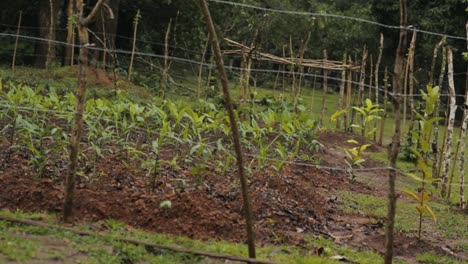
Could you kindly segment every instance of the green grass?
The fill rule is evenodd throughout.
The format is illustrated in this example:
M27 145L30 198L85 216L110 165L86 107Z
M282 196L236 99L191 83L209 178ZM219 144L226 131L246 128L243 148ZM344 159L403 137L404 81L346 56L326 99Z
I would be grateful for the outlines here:
M435 255L432 253L424 253L416 256L416 260L420 263L439 264L458 264L467 263L455 260L454 259L442 256Z
M464 241L468 235L468 220L464 214L455 212L447 205L432 201L428 204L433 210L438 219L434 223L428 214L424 214L423 229L423 236L431 236L435 234L447 239L453 239L458 241L458 247L464 250L468 250L466 241ZM352 213L360 213L382 217L386 217L387 211L387 202L386 197L378 197L370 195L345 191L340 191L339 195L343 203L342 206L343 210ZM411 200L404 198L397 199L397 209L395 229L406 233L417 234L419 214L415 208L416 204Z
M63 250L50 249L41 245L42 237L58 241L67 241L65 246L74 252L79 252L85 255L80 261L84 263L121 263L125 262L140 263L206 263L207 259L187 254L178 254L168 251L158 251L155 255L148 251L142 246L137 246L117 241L115 238L122 237L146 242L178 247L194 250L223 254L242 256L247 256L247 250L246 245L214 240L208 241L195 240L186 237L152 233L132 228L113 220L104 221L106 232L96 236L80 236L70 232L55 229L15 224L0 220L0 259L4 258L22 262L35 259L39 254L52 258L60 259L64 257ZM257 247L257 254L259 259L267 259L281 263L336 263L327 258L335 254L344 255L351 259L360 263L377 263L382 262L381 256L371 251L358 252L347 247L337 245L328 239L307 237L307 247L303 248L291 246L271 246ZM18 211L13 213L0 210L0 215L25 219L39 219L37 214L29 214ZM311 248L323 247L327 249L327 256L321 257L315 256ZM53 223L56 217L52 215L42 214L39 217L47 222ZM90 232L90 225L81 225L78 229ZM10 243L5 247L3 243Z

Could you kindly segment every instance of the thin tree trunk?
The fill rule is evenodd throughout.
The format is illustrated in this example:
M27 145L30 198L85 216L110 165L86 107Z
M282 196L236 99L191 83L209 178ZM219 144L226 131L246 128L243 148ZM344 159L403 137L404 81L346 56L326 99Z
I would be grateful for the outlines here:
M128 72L127 81L129 81L131 80L133 64L134 59L134 55L136 47L136 40L138 27L138 23L140 18L140 10L138 10L136 15L134 19L134 27L133 38L132 49L129 67ZM167 53L165 53L165 61L166 61ZM166 44L166 51L167 49L167 42ZM165 68L166 66L166 62L165 63Z
M169 49L168 43L169 41L169 35L171 30L172 20L173 19L170 19L165 36L165 45L164 62L164 66L162 74L161 85L161 97L164 98L166 93L168 81L169 61L168 63Z
M366 74L366 67L368 52L367 53L367 49L364 45L363 52L361 66L360 72L360 76L358 94L358 103L357 103L359 107L363 106L364 102L364 90Z
M197 99L199 99L201 98L202 90L202 76L204 65L206 52L209 44L209 37L207 37L202 53L202 54L199 67L198 77L197 94Z
M76 8L79 12L78 25L78 29L81 46L79 60L80 66L78 80L78 85L76 97L76 106L74 114L73 125L71 133L70 152L69 151L70 159L68 166L68 172L66 177L65 194L65 199L63 213L63 218L64 222L70 222L73 210L74 197L75 181L78 164L79 145L82 131L83 118L86 102L86 94L87 90L86 83L86 69L88 62L88 50L87 46L89 43L88 27L95 19L104 0L99 0L94 7L91 12L87 17L83 17L83 11L84 5L83 0L76 0Z
M237 157L238 171L241 187L247 230L249 257L254 258L256 257L255 248L255 241L252 216L250 205L248 190L248 186L243 163L242 149L240 141L240 136L231 98L228 86L228 82L225 70L221 51L209 10L207 5L206 0L200 0L200 5L206 21L218 67L221 79L225 100L225 105L228 111L236 155Z
M375 104L379 105L379 70L382 57L383 48L384 42L384 37L382 33L381 32L380 37L379 53L375 68L375 74L374 72L375 78ZM376 132L377 130L377 123L378 125L377 118L374 122L374 128ZM377 133L378 132L374 133L374 141L376 141ZM385 104L384 107L386 107Z
M436 84L434 82L435 67L438 55L438 52L442 45L445 41L445 37L443 38L442 38L440 42L437 43L435 47L433 52L433 56L432 60L430 73L429 76L429 85L433 86L432 87Z
M49 34L48 35L48 47L46 61L45 68L48 70L52 63L55 59L55 51L52 50L56 47L53 43L53 41L55 37L55 22L54 9L55 9L54 5L53 0L49 0L50 14Z
M292 77L292 92L293 100L294 100L296 92L296 82L295 67L296 65L294 60L295 56L293 50L292 42L292 38L291 35L289 39L290 55L290 66L291 64L290 74ZM295 110L295 107L294 108Z
M74 50L73 40L74 34L73 15L74 17L74 0L68 0L67 11L67 32L66 41L67 45L65 47L65 56L64 65L68 66L72 64L72 60L71 59L72 55L72 51Z
M447 192L448 176L450 164L452 156L452 140L454 127L456 108L457 110L456 99L454 82L453 73L453 56L452 51L450 48L447 50L448 68L449 94L450 96L450 108L448 120L447 132L447 136L445 144L446 148L445 153L444 165L442 179L442 183L441 196L446 198Z
M433 164L432 172L434 178L439 178L440 172L440 166L439 160L442 161L441 154L439 156L439 149L438 145L439 139L439 128L440 122L436 121L434 124L434 136L432 144L432 148L433 154L435 158L435 162ZM445 75L446 67L447 63L446 62L446 47L442 47L442 58L441 69L438 81L438 83L440 90L434 109L434 117L439 117L440 99L440 94L442 93L443 89L442 83Z
M407 90L408 80L409 64L408 60L406 60L406 64L404 81L403 88L403 119L402 117L403 122L402 126L403 130L406 130L407 104Z
M347 78L346 97L346 112L344 116L345 127L344 125L344 127L345 131L349 129L350 125L350 116L351 106L352 86L352 70L347 70Z
M416 30L413 30L413 33L409 51L409 57L408 61L409 69L409 90L410 112L410 119L408 131L410 134L412 130L413 131L414 127L415 119L415 113L414 92L414 61L415 47L417 34Z
M344 69L341 73L341 80L339 90L339 97L337 109L339 111L343 109L343 103L345 90L346 76L346 72ZM340 129L341 125L341 116L338 116L337 119L336 125L336 129ZM343 56L343 66L346 65L346 52Z
M402 89L404 78L403 72L404 70L404 58L407 41L407 32L406 27L407 23L406 0L400 0L400 34L398 48L397 47L393 76L393 93L395 97L393 101L394 109L394 132L389 160L390 162L390 167L396 168L396 163L400 147L401 121L401 102L402 104L401 96L397 96L402 93ZM395 184L397 172L394 170L390 170L388 184L389 184L388 203L388 208L386 228L386 237L384 263L387 264L391 264L393 260L394 228L395 224L396 204L396 193Z
M324 69L323 70L323 94L321 107L321 111L320 120L319 122L322 127L325 116L326 112L326 101L328 90L328 70ZM328 60L327 50L323 50L323 52L324 60Z
M282 86L281 97L280 95L282 102L285 98L285 90L286 82L285 78L286 70L286 65L284 62L282 65ZM286 45L283 45L282 52L283 50L283 58L285 61L286 57L286 50L285 52Z
M12 72L14 75L15 71L16 61L16 56L18 47L19 39L19 35L21 26L22 18L22 11L20 11L18 23L16 35L15 45L14 50L12 62ZM1 83L0 85L2 85Z
M459 184L460 182L460 207L463 211L466 205L465 198L465 178L465 162L466 140L466 132L468 125L468 70L466 73L465 97L465 101L463 113L463 120L461 128L459 142L461 142L460 149L460 169L459 173L460 177ZM467 24L467 35L468 33L468 22ZM467 38L468 40L468 35Z
M368 90L369 88L368 95L368 99L373 101L374 103L375 101L376 100L372 100L372 93L373 77L373 68L374 66L373 61L373 57L371 53L370 58L370 63L369 80L369 85Z
M358 104L361 108L364 104L364 96L365 92L364 85L365 87L366 69L367 60L368 54L367 49L364 45L363 53L361 69L360 76L359 86L358 99ZM361 136L365 137L365 127L362 127L361 132ZM364 116L360 115L360 122L362 125L364 117Z
M102 55L103 53L102 60L102 64L104 69L107 69L107 55L108 51L107 44L107 36L106 31L105 18L102 10L101 9L100 15L102 31L103 41L103 50ZM132 53L134 53L133 51Z
M297 112L298 110L298 104L299 98L301 94L302 82L304 68L302 65L303 60L305 51L306 51L307 47L311 35L310 31L305 41L304 40L301 42L301 46L299 52L299 78L299 83L296 89L296 92L294 96L294 111Z
M384 92L383 113L383 117L381 120L380 133L378 141L378 145L382 146L385 128L387 113L387 107L386 107L388 100L388 73L387 68L385 68L384 79Z
M451 168L452 167L449 171L449 179L447 195L447 200L449 200L451 196L453 180L455 173L456 168L458 159L459 158L459 154L461 142L459 141L458 140L455 150L453 159Z

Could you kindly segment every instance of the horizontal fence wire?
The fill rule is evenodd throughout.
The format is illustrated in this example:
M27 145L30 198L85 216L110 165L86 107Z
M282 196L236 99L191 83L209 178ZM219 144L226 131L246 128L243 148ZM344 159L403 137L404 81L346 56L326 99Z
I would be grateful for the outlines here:
M172 56L166 56L162 54L158 54L147 52L141 52L135 51L134 55L142 57L162 59L166 59L170 61L174 61L189 64L212 68L216 68L216 65L210 63L202 62L191 59ZM79 49L82 45L75 45L64 42L31 36L23 35L19 35L18 37L22 39L37 41L48 42L66 46L72 46ZM133 51L120 49L106 49L97 47L93 45L84 46L90 50L106 52L110 54L118 54L131 55ZM287 74L291 74L292 71L257 68L253 68L249 70L254 73ZM357 81L352 81L346 80L346 83L352 82L350 83L370 89L377 89L382 92L385 92L385 89L381 87L371 86L365 83L363 84ZM423 94L413 94L413 95L397 93L387 90L387 94L392 97L423 97ZM300 75L307 77L326 77L322 74L302 73ZM225 65L225 67L229 70L243 71L244 69L240 67ZM4 33L0 33L0 36L9 37L17 37L16 34ZM330 76L326 76L328 80L340 81L343 79ZM465 94L455 94L456 97L465 97ZM440 94L440 96L450 96L450 94ZM295 72L294 74L299 74Z

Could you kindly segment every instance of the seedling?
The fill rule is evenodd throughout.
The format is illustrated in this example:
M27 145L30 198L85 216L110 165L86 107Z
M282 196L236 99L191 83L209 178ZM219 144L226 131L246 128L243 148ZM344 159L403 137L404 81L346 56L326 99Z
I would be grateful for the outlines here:
M350 178L351 182L355 182L356 178L356 176L353 170L354 168L358 167L362 167L362 163L365 162L363 155L365 151L372 144L365 144L363 145L351 148L347 148L346 147L345 152L347 155L346 163L349 169L348 171L350 175ZM346 141L348 143L359 145L359 143L355 140L351 139Z

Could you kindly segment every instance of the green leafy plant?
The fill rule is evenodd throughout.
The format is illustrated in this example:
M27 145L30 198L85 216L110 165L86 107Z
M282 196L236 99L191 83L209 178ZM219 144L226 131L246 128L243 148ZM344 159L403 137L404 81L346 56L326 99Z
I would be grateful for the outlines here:
M366 161L363 156L363 155L365 151L371 144L365 144L351 148L347 148L346 147L345 152L347 155L346 163L349 169L348 172L350 174L350 178L351 182L355 182L356 178L356 176L353 170L354 168L358 167L362 167L362 163ZM355 140L351 139L346 141L348 143L359 145L359 144L360 143Z
M407 173L408 176L421 183L421 185L417 194L409 190L404 190L405 193L415 200L418 204L415 209L419 212L419 217L418 238L421 239L422 221L424 214L428 213L435 222L436 220L436 216L431 208L428 204L430 198L426 188L426 183L431 183L440 180L432 177L432 172L427 163L430 150L430 145L432 134L432 128L434 123L441 119L437 117L431 118L431 116L434 110L439 91L439 87L435 87L427 86L427 93L423 92L423 97L425 101L425 105L424 116L416 112L416 115L419 120L420 133L413 132L413 136L420 142L421 149L420 151L414 148L411 149L417 160L417 166L423 176L421 177L414 173Z

